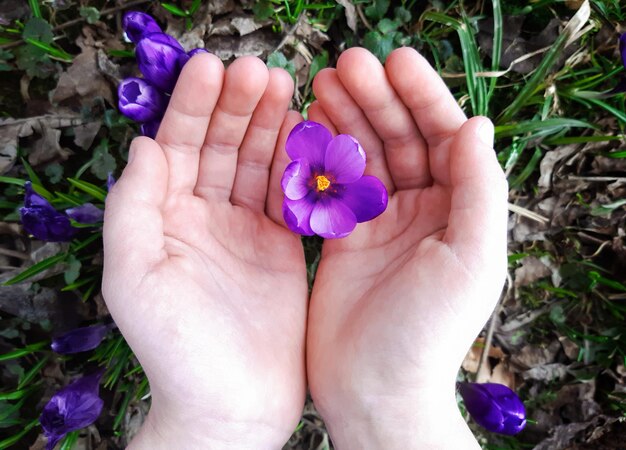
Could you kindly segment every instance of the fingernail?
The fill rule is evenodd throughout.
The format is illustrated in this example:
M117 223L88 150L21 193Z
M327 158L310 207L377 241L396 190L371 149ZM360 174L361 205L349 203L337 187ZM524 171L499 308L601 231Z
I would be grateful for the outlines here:
M487 146L493 147L494 141L494 126L490 120L483 120L482 124L479 127L476 132L481 142Z

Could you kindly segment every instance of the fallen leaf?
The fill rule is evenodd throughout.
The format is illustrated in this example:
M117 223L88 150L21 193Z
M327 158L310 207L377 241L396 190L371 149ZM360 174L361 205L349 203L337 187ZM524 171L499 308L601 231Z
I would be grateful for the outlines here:
M357 32L357 13L356 8L353 3L349 0L335 0L339 5L343 6L348 27L355 33Z
M548 382L556 380L562 380L568 375L568 368L566 365L559 363L554 363L535 367L526 371L521 373L523 380L532 380Z
M550 276L552 273L551 269L544 264L540 259L533 256L529 256L521 259L521 265L517 268L515 270L514 284L516 288L529 285L543 278Z

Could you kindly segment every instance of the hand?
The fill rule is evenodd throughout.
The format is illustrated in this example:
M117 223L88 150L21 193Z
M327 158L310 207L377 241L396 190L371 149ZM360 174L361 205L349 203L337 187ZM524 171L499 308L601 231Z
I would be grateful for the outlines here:
M320 71L313 84L317 100L308 111L310 119L357 138L367 153L367 173L378 176L387 186L390 196L388 210L375 220L361 225L346 239L325 241L311 299L307 341L307 369L312 397L326 423L337 448L455 448L478 448L458 410L455 399L455 378L463 358L497 302L506 273L507 182L493 152L493 127L486 117L467 120L440 77L414 49L405 48L394 51L383 66L367 50L355 48L342 53L336 68Z
M281 199L280 182L268 183L275 148L282 148L294 118L281 129L293 91L292 78L282 69L269 70L258 58L245 57L233 62L226 71L217 57L203 53L192 58L184 67L155 141L142 137L133 140L126 169L107 197L104 231L105 256L103 290L111 314L141 363L150 381L152 403L149 418L130 448L280 448L293 432L301 415L306 387L304 348L307 296L306 270L300 239L265 215L267 198Z

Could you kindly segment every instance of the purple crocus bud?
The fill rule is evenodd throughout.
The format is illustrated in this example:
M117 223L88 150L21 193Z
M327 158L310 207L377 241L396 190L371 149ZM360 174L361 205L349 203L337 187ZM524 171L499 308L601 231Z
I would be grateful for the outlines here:
M504 385L495 383L469 383L464 382L456 384L464 401L465 407L475 421L484 428L492 432L508 435L514 435L520 432L526 425L526 413L524 405L516 393Z
M149 15L142 12L134 11L129 11L124 16L122 26L129 40L136 44L145 34L156 33L160 33L162 30L153 18Z
M74 220L77 222L85 224L92 224L102 222L104 213L101 209L90 203L86 203L82 205L72 208L66 209L66 213L69 218Z
M191 50L187 53L190 58L196 55L197 54L205 53L209 53L206 49L202 48L196 48Z
M388 201L387 190L381 181L373 176L363 176L366 163L366 155L359 143L350 135L339 135L333 138L329 130L319 123L306 121L295 126L286 141L286 150L292 161L286 168L281 181L282 188L285 195L283 203L283 216L286 224L292 231L304 235L316 234L325 238L340 238L349 235L359 223L374 219L386 209Z
M68 433L85 427L96 421L102 410L104 402L99 396L99 382L105 370L101 369L90 375L78 379L56 393L45 406L41 415L40 420L44 433L48 440L46 450L52 450L56 444L60 440Z
M145 79L165 93L171 93L175 85L182 68L189 58L180 44L171 36L164 33L151 33L144 36L137 45L136 50L136 54L139 68Z
M146 122L161 118L167 105L167 101L164 95L149 83L144 80L139 78L131 77L123 80L118 87L118 106L121 113L133 120L140 122Z
M154 140L156 136L161 123L160 119L155 121L147 122L141 125L140 130L142 135L148 137Z
M22 225L27 233L42 241L55 242L65 242L71 240L76 231L71 225L69 218L65 215L57 211L48 201L33 190L31 182L25 182L25 190L24 207L19 209Z
M70 331L57 337L53 338L51 345L52 350L60 354L70 354L88 351L97 347L104 338L108 331L116 326L113 324L106 325L101 324L79 328Z

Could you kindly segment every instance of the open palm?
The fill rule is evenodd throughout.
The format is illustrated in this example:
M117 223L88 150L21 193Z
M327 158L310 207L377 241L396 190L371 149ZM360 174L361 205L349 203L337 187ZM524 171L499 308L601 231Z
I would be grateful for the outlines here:
M289 75L280 69L268 70L258 58L240 58L225 71L220 60L206 53L192 58L183 70L155 141L138 137L131 146L128 166L107 199L105 223L105 264L103 290L110 312L140 361L150 381L152 405L148 420L159 435L174 438L184 433L189 448L217 448L224 441L239 448L279 447L286 441L297 424L302 409L305 390L304 344L307 300L306 272L300 239L270 219L265 212L268 197L280 197L278 183L268 191L271 164L276 146L283 145L288 129L280 133L294 86Z
M372 222L360 225L348 239L326 240L311 299L307 345L307 363L311 393L318 408L335 436L358 420L387 420L396 410L419 408L420 399L432 398L431 407L441 398L454 406L454 380L462 358L492 311L503 283L506 266L506 182L492 149L493 130L486 118L467 120L438 75L416 51L406 48L393 51L384 67L367 50L355 48L342 53L336 68L320 71L313 85L318 102L311 106L309 117L340 133L355 135L367 153L369 173L382 179L390 192L388 210ZM482 125L488 135L482 142L478 136ZM414 433L419 433L408 421L403 424Z

